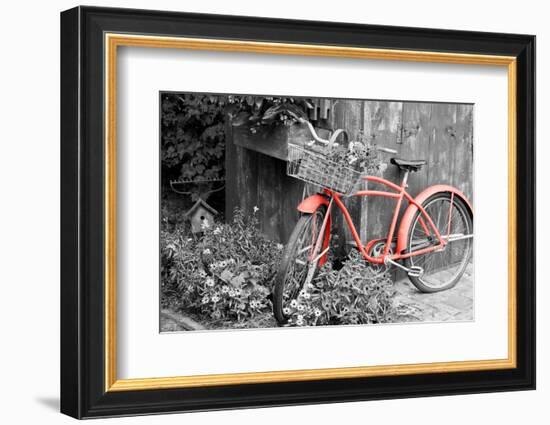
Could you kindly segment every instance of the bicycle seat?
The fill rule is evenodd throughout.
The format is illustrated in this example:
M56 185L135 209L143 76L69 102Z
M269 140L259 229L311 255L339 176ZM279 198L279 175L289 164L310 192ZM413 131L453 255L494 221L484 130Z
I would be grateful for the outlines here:
M427 163L426 160L409 160L397 158L391 158L390 162L400 168L400 170L413 172L420 171L421 167Z

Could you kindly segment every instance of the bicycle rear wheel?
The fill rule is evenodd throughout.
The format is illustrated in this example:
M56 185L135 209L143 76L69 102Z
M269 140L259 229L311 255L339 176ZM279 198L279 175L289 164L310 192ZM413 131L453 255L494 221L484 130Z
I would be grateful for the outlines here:
M278 323L282 325L288 321L288 317L285 312L290 303L297 298L305 283L308 278L311 280L318 266L318 260L311 263L310 258L313 251L321 229L326 212L326 208L323 206L317 209L314 213L302 215L295 227L290 237L283 256L275 281L273 296L273 307L274 315Z
M430 293L449 289L456 285L464 273L470 261L473 248L473 220L468 209L463 200L456 196L452 197L448 192L436 194L427 199L422 205L433 221L443 239L449 241L443 251L436 251L421 255L409 257L405 262L408 267L421 267L424 272L420 277L409 276L410 280L420 291ZM418 210L412 222L407 239L407 247L410 252L438 244L437 239L433 231L425 232L429 227L423 217L422 211Z

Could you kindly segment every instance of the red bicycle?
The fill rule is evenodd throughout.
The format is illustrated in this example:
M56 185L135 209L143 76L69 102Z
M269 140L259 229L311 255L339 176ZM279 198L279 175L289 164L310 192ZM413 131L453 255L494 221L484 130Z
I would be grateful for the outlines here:
M297 208L301 215L288 241L276 279L273 294L274 314L279 324L285 324L288 319L285 314L286 308L313 279L317 270L326 262L331 240L331 211L336 207L342 212L344 220L352 235L356 247L367 262L383 271L392 266L398 267L406 272L411 282L422 292L436 292L451 288L461 279L471 257L473 242L473 208L463 193L451 186L442 184L428 187L414 198L406 191L409 174L420 170L427 161L391 158L390 162L403 172L402 183L398 185L380 177L362 174L354 169L338 164L310 148L316 143L331 146L344 130L337 130L328 141L319 137L310 122L302 120L309 128L314 140L306 146L289 144L288 175L321 187L323 191L303 199ZM368 241L363 244L343 200L348 197L382 197L395 199L396 203L387 237ZM387 190L356 190L359 182L366 181L383 187ZM397 227L399 212L404 199L409 203ZM396 154L395 150L382 147L375 147L378 151Z

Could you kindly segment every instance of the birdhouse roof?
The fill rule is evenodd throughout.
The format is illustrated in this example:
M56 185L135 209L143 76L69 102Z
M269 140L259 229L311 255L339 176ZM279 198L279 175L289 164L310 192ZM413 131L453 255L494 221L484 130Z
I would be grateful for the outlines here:
M200 207L204 208L206 210L212 214L215 215L219 213L212 207L208 204L203 199L199 198L195 203L185 214L186 217L192 216L196 210Z

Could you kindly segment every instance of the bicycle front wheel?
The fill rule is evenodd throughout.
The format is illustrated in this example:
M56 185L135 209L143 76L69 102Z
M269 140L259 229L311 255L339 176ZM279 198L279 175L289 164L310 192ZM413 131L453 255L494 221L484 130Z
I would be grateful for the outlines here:
M423 204L425 210L432 220L442 238L448 242L445 248L441 251L434 251L426 254L409 257L405 262L408 267L419 267L423 268L423 274L417 277L409 275L409 279L420 291L430 293L449 289L456 285L464 273L470 261L473 248L473 221L469 210L462 199L445 192L436 194L427 199ZM419 209L412 221L407 240L408 253L438 244L437 238L431 229L426 232L430 227L427 223L421 211Z
M311 281L316 271L318 265L318 261L311 261L311 257L321 230L326 212L326 208L323 206L317 209L314 213L302 215L295 227L290 237L283 256L275 281L273 296L273 307L274 315L277 321L281 325L287 323L288 319L288 308L291 302L296 299L308 279Z

